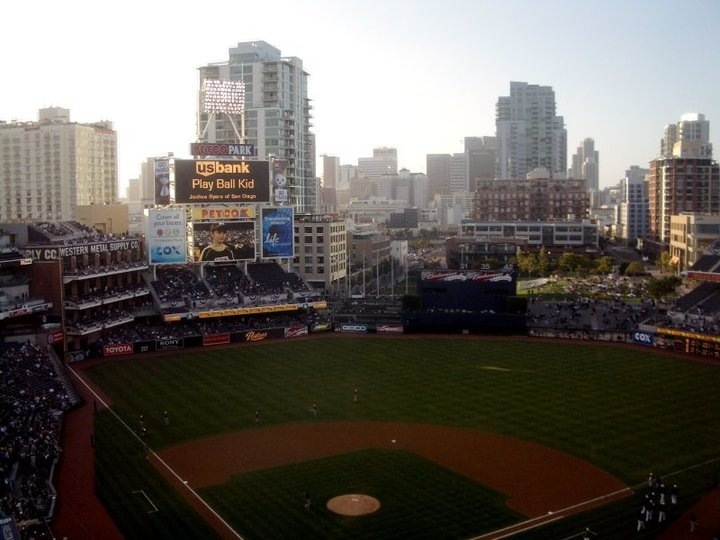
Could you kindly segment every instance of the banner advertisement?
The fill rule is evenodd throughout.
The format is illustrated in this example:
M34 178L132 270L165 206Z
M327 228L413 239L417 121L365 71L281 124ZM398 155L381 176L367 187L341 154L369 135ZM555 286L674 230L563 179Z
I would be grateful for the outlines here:
M312 332L319 332L328 331L331 329L331 325L328 323L317 323L312 326Z
M238 260L252 260L256 259L255 240L255 223L251 221L227 221L225 222L202 223L194 222L193 229L194 260L200 262L226 262Z
M223 203L253 203L270 202L270 173L268 161L197 160L183 160L175 159L175 202L179 204Z
M367 325L363 324L349 324L343 323L340 328L340 332L361 333L367 333L368 329Z
M156 159L154 163L154 199L155 205L168 205L171 203L170 172L169 159L165 158L163 159Z
M267 340L269 337L269 333L266 331L249 331L244 333L243 341L248 342L257 342Z
M294 257L294 248L293 244L294 234L294 218L293 207L283 207L267 208L265 207L261 209L262 258L290 258Z
M634 343L647 346L654 346L653 339L653 335L652 333L636 331L633 335L633 339Z
M87 244L68 245L47 247L35 247L22 250L25 255L39 261L49 261L67 257L100 254L119 251L124 251L138 249L141 245L139 240L133 239L131 240L118 240L99 242Z
M149 264L181 264L186 262L186 223L184 210L180 209L165 210L151 209L148 212L148 225L147 238L148 258Z
M402 325L384 324L378 324L376 330L378 334L403 334L404 330Z
M255 206L227 205L203 205L199 207L192 206L191 213L193 221L223 221L249 219L253 219L256 217Z
M308 330L307 326L295 326L284 329L284 337L288 338L308 335Z
M64 332L62 331L56 331L51 333L47 334L47 342L50 346L51 345L63 342L64 340Z
M286 204L288 201L288 193L287 178L286 174L287 170L287 161L277 159L273 161L273 201L277 204Z
M142 341L135 343L134 352L137 353L145 353L155 351L155 341Z
M265 305L246 307L242 308L222 309L211 311L204 311L197 313L197 318L209 318L233 316L277 312L297 311L299 308L297 304L280 304L278 305Z
M203 336L202 341L202 346L208 346L224 344L230 344L230 333L223 333L221 334L216 334Z
M169 338L167 339L157 340L155 343L156 350L160 351L161 350L179 349L184 347L183 338Z
M112 356L117 356L133 354L134 352L134 347L133 343L125 343L123 344L107 344L103 346L103 356L109 357Z

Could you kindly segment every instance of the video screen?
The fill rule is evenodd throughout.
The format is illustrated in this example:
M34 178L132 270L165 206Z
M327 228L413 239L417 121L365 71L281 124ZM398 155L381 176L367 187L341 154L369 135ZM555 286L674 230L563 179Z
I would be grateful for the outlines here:
M248 221L213 222L194 223L193 228L194 260L198 262L209 263L221 263L242 260L252 260L256 259L255 234L255 222Z

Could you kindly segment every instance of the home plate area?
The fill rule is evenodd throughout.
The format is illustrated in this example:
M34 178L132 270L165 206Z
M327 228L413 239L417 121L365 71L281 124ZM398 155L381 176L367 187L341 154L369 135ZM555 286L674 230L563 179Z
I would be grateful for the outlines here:
M359 516L369 514L377 511L380 507L380 503L376 498L361 494L345 494L331 498L327 501L326 505L328 509L337 514L348 516Z

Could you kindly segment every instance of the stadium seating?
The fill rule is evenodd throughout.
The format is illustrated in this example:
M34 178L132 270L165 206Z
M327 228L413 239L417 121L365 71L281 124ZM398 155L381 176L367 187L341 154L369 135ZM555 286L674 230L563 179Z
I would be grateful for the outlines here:
M62 425L62 413L79 404L81 400L56 359L46 350L29 342L0 342L0 427L0 474L3 480L0 486L0 515L12 517L20 529L53 517L55 492L52 482L53 471L60 454L60 437Z

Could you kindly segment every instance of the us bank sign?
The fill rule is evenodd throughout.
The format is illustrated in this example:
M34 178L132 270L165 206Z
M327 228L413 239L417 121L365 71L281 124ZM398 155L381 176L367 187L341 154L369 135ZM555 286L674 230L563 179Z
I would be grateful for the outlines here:
M179 160L175 159L175 202L179 204L236 203L257 203L270 201L270 170L268 161L206 160Z

